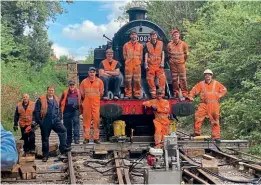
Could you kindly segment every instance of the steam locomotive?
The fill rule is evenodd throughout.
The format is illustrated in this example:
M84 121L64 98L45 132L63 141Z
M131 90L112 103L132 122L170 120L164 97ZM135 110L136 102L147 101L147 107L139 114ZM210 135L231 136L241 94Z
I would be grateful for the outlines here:
M126 135L131 137L131 135L139 141L140 138L145 139L147 135L149 139L154 133L154 126L152 121L154 117L151 110L144 110L142 104L145 100L150 98L149 90L146 79L146 73L143 62L141 67L142 71L141 83L142 85L142 93L143 99L139 100L125 100L121 99L117 100L112 100L112 94L109 87L109 100L101 100L101 107L102 127L104 127L104 134L108 138L113 135L112 124L114 120L124 120L126 123ZM134 30L137 32L139 42L144 45L150 40L150 33L155 30L158 34L158 39L163 41L165 47L169 42L164 31L159 26L152 22L145 19L146 9L134 7L128 10L129 17L129 21L116 32L111 40L104 35L108 40L107 44L94 49L94 62L93 66L98 69L100 64L106 57L106 49L112 48L114 52L114 59L118 61L121 65L120 72L124 77L123 45L130 40L130 32ZM188 102L180 102L180 100L172 99L173 94L172 87L172 83L170 70L166 60L165 62L165 74L167 79L166 86L165 98L168 98L172 108L170 114L174 113L178 116L185 116L193 114L193 108L186 103ZM77 64L79 82L86 78L88 69L92 65L84 64ZM124 80L121 86L121 97L124 97ZM178 104L180 106L174 106Z

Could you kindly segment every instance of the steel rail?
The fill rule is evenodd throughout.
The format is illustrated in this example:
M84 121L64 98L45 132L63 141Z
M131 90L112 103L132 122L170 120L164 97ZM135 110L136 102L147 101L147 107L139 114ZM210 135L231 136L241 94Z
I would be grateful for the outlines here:
M71 151L69 152L68 153L68 164L69 174L70 184L76 184L76 180L74 171L74 167L72 159Z

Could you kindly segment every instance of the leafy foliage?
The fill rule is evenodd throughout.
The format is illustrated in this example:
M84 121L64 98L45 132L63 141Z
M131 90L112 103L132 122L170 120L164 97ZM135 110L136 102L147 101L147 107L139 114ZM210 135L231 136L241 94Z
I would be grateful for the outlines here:
M59 70L57 71L53 62L49 62L43 66L40 71L36 71L34 67L30 66L30 64L25 62L14 62L2 65L2 76L1 83L2 81L1 88L2 92L1 97L1 120L4 125L6 129L12 129L13 121L13 116L17 102L21 100L23 94L28 93L33 101L41 95L46 93L46 87L50 84L56 84L56 93L59 97L62 92L66 87L67 75L66 71Z

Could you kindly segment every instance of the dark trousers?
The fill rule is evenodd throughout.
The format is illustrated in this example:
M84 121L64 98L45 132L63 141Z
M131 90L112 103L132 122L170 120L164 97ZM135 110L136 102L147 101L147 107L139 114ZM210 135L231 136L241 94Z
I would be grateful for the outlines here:
M116 76L102 76L100 77L104 84L104 97L107 97L108 96L109 84L113 84L113 94L114 96L118 96L119 98L120 92L120 86L122 82L122 76L120 75Z
M67 134L65 126L59 121L54 122L54 121L46 119L46 120L42 121L44 122L40 125L41 131L42 143L42 147L43 157L48 157L49 155L49 137L52 130L58 134L59 140L60 142L59 149L62 154L64 153L64 149L68 146L66 144Z
M80 137L80 128L79 115L79 110L74 110L76 111L64 113L63 116L64 126L66 127L67 131L67 145L70 146L71 146L72 140L72 134L73 132L74 141L79 141Z
M31 150L35 150L35 133L33 132L25 133L25 131L26 127L20 127L21 129L22 139L23 137L24 143L23 148L24 152L29 152Z

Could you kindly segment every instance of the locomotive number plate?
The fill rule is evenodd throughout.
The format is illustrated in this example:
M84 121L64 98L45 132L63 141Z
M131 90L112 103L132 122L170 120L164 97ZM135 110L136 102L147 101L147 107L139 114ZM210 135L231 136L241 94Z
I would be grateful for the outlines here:
M138 35L137 40L140 42L147 42L151 40L150 36L148 35Z

